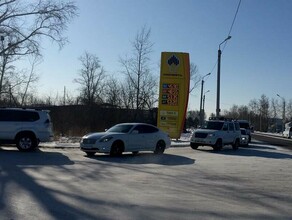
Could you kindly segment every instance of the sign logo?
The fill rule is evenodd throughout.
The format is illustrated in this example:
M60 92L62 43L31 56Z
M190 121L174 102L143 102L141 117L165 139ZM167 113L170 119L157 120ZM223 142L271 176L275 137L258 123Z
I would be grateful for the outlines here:
M170 73L177 73L178 71L178 67L180 63L180 61L178 57L174 55L172 55L167 61L169 68Z

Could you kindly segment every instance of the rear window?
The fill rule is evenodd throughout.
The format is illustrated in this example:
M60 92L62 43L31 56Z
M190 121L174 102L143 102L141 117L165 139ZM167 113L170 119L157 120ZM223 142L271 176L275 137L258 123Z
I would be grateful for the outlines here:
M250 127L248 122L239 122L240 128L250 129Z

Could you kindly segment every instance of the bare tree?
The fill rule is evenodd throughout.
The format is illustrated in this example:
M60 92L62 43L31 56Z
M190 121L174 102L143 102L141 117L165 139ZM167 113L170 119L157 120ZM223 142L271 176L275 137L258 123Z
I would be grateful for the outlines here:
M120 62L124 69L123 73L127 76L126 82L128 83L127 88L134 88L128 91L128 99L131 98L134 100L130 102L135 103L134 108L138 110L148 108L153 104L154 94L156 94L155 88L157 90L156 81L151 74L149 64L150 59L149 56L152 51L153 44L150 40L151 29L148 29L144 26L137 34L134 41L132 44L133 49L133 53L131 58L120 58ZM135 94L133 97L133 93Z
M38 82L39 78L39 77L36 72L36 66L41 62L40 57L36 56L35 55L32 59L31 61L30 59L31 68L29 72L29 74L23 76L23 90L20 95L21 97L21 106L25 105L26 103L27 95L29 91L29 89L34 83Z
M189 93L192 93L193 90L199 86L202 78L199 74L198 66L193 63L191 63L190 66L190 86Z
M287 104L287 114L286 112L287 116L287 119L290 121L292 121L292 100L290 99Z
M0 81L0 95L2 91L3 80L5 76L7 68L7 62L8 62L16 58L11 58L9 57L22 56L29 54L40 54L40 45L42 37L48 38L57 43L60 48L68 41L63 35L63 31L66 30L68 22L77 15L77 8L73 2L49 0L38 0L34 1L16 0L2 0L0 3L0 39L2 43L0 50L0 55L4 58L1 62Z
M80 92L81 92L80 96L82 103L87 105L91 105L95 103L101 103L103 102L102 91L104 90L105 84L104 80L105 78L105 73L104 68L100 65L100 61L97 56L94 55L87 52L85 52L79 59L81 62L82 67L78 74L79 78L74 79L74 82L78 83L80 86Z
M278 101L276 99L272 98L270 103L271 105L271 110L270 114L274 120L275 118L276 120L277 115L277 111Z
M269 100L267 96L263 94L259 100L260 122L260 131L266 131L268 130L269 122Z
M134 109L135 107L135 88L133 87L132 86L131 82L128 77L125 82L121 85L121 96L123 108L124 107L128 109Z
M122 104L121 92L121 88L122 88L118 81L118 79L113 76L112 76L107 80L106 85L107 86L106 93L106 101L107 103L115 106L119 106L119 108Z
M239 106L237 105L233 105L229 110L228 112L228 110L224 110L224 116L230 118L238 119L240 117L239 114Z

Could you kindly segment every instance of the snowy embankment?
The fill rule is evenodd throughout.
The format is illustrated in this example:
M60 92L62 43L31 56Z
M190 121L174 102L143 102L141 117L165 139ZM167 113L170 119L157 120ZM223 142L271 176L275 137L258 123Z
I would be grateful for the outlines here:
M51 142L40 143L40 147L44 147L61 148L79 148L80 137L61 137L59 140ZM180 138L181 139L175 140L173 138L171 145L173 147L182 147L189 146L189 144L191 133L183 133Z

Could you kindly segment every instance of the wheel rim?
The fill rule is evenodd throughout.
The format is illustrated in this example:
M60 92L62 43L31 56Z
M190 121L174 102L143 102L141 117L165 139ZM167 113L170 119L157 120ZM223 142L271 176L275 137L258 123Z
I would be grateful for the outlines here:
M31 148L32 144L32 142L31 138L25 137L24 137L20 139L19 142L19 147L23 149L27 149Z

